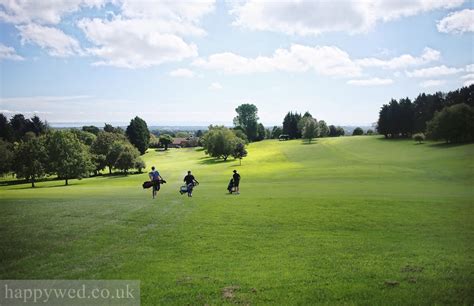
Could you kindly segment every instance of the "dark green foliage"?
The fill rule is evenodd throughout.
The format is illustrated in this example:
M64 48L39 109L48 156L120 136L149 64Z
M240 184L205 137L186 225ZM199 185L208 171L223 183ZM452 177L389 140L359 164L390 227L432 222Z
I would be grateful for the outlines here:
M109 173L111 173L116 159L114 156L109 156L114 142L128 142L125 136L121 134L117 133L113 133L102 131L98 134L96 139L91 147L91 151L95 156L94 160L96 161L96 170L100 171L106 167L110 168L109 169Z
M274 126L272 130L271 137L273 139L278 139L283 132L281 127L275 126Z
M95 167L94 167L88 147L82 143L75 135L69 131L54 131L48 135L46 144L49 158L48 168L48 172L57 174L58 178L65 180L65 185L68 185L68 180L74 178L81 178L89 176L90 172L94 171Z
M447 107L446 107L441 111L436 113L434 117L427 125L427 133L430 139L439 140L441 139L451 143L474 141L474 108L463 103Z
M374 133L375 132L371 129L369 129L366 131L366 135L373 135Z
M345 135L345 132L343 128L339 126L330 125L329 128L329 137L336 137Z
M139 160L140 153L134 146L128 143L116 143L120 146L118 155L114 165L116 169L118 169L127 174L128 170L134 168L137 163L138 158Z
M236 127L232 129L232 130L236 136L242 139L247 145L249 142L248 137L242 127Z
M324 120L320 120L318 123L319 129L319 136L321 137L325 137L329 136L329 128Z
M359 127L356 127L353 131L352 135L354 136L363 135L364 133L363 129Z
M258 109L255 105L251 104L242 104L235 109L238 115L234 119L234 125L242 127L243 130L247 136L248 140L251 141L257 140L259 131L258 130L258 114L257 116Z
M256 141L260 141L265 139L266 133L266 132L265 128L262 123L259 123L257 127L257 135L255 139Z
M146 122L142 119L137 116L133 119L131 121L129 125L126 130L126 134L131 143L138 149L141 154L144 154L148 148L149 144L150 133L147 126Z
M236 136L233 131L223 126L213 126L211 125L207 133L203 137L203 145L206 153L212 157L218 158L222 158L225 160L234 153L236 147L238 143L244 144L244 140Z
M132 167L138 170L138 173L142 173L142 170L147 167L146 166L145 162L139 157L135 159L134 167Z
M237 142L236 144L233 152L232 155L235 159L239 159L239 161L241 166L242 160L242 159L248 155L248 153L246 149L245 148L245 144L242 142Z
M13 149L13 144L10 143L0 138L0 175L3 175L8 173L12 170L14 155Z
M95 134L81 130L75 129L71 129L70 131L74 134L75 134L78 139L84 144L90 147L91 146L92 146L95 141L97 137Z
M297 113L289 112L285 117L283 123L283 134L284 134L288 135L290 139L302 138L301 137L301 132L298 128L298 124L301 118L301 115Z
M91 126L84 126L82 127L82 131L91 133L97 136L100 131L100 129L98 127L90 125Z
M25 119L24 115L20 114L15 114L10 120L10 126L12 127L13 133L13 137L15 140L19 140L28 132L31 125L30 126L30 121L27 119Z
M36 136L28 141L20 141L15 151L12 169L18 178L24 178L30 181L32 187L35 187L35 181L39 178L43 177L46 173L48 160L48 156L44 139Z
M29 125L29 131L33 132L36 136L38 136L42 134L45 134L49 129L49 127L46 121L44 122L36 115L30 119Z
M171 135L167 134L163 134L159 136L159 141L162 146L164 146L164 149L167 150L169 145L173 142L173 139Z
M195 134L195 137L202 137L203 135L203 134L202 130L197 130Z
M6 141L12 141L13 139L13 130L6 116L1 113L0 114L0 138Z
M111 125L106 123L104 126L103 130L106 132L112 133L123 134L124 134L124 132L122 128L118 127L114 127Z

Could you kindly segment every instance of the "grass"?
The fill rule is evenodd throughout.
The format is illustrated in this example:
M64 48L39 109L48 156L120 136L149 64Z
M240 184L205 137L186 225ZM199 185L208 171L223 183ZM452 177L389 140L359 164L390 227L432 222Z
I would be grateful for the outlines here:
M156 165L167 181L156 200L151 200L151 191L140 188L147 175L101 177L70 181L71 186L61 187L62 181L40 182L35 190L25 184L0 186L0 279L141 279L141 300L144 305L169 304L365 304L474 304L474 188L474 145L446 146L428 142L418 146L412 141L389 141L376 137L363 136L321 139L310 145L302 145L300 141L265 141L249 145L249 154L240 167L238 161L218 162L208 158L200 150L176 149L165 152L150 151L144 157L148 166ZM179 195L178 189L188 168L202 184L197 187L193 198ZM226 187L234 168L242 174L241 195L226 195Z

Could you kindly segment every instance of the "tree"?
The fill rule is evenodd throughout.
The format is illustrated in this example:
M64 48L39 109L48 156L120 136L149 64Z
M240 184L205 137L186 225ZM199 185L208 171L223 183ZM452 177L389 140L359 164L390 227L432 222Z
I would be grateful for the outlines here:
M202 130L197 130L195 134L196 135L194 136L199 138L203 136L203 134Z
M306 117L306 120L304 120L303 134L303 138L308 140L308 143L311 143L312 139L318 136L319 133L319 129L317 120L313 118Z
M10 126L12 127L13 133L13 137L15 140L19 140L24 136L26 132L28 132L31 125L31 124L30 120L26 119L25 119L24 115L20 114L15 114L10 120Z
M103 130L106 132L119 134L123 134L124 132L122 128L118 127L114 127L111 125L106 123L104 126Z
M448 142L466 142L474 140L474 108L463 103L461 104L456 104L452 106L446 107L441 111L436 113L433 119L427 123L427 131L429 138L436 140L442 139Z
M107 167L109 168L109 174L112 173L112 169L114 166L116 156L110 156L112 146L114 142L128 142L125 136L121 134L102 131L98 133L98 134L96 139L91 147L91 152L95 155L94 160L96 163L96 170L100 171Z
M272 130L272 138L274 139L278 139L283 132L281 127L275 126L274 126Z
M138 149L141 154L144 154L148 148L149 144L150 133L147 126L146 122L137 116L129 122L130 123L126 130L126 134L131 143Z
M46 173L47 161L48 157L43 138L36 137L27 141L20 141L14 153L13 170L18 178L24 178L30 181L33 188L35 187L35 181L39 178L43 177Z
M248 137L247 136L241 127L236 127L232 129L232 130L236 136L244 140L244 143L247 144L249 143Z
M239 163L241 166L242 160L245 156L246 157L248 153L246 149L245 148L245 144L241 142L237 142L236 144L233 152L232 155L235 159L239 159Z
M163 145L165 150L168 150L168 146L173 142L173 138L168 134L163 134L161 135L160 135L159 139L160 145L161 143L162 147Z
M65 180L65 185L68 185L68 180L74 178L80 178L89 176L89 173L95 169L88 149L71 131L61 131L56 131L48 135L47 142L47 147L49 158L49 172L57 174L58 178Z
M142 173L142 170L147 167L146 166L145 162L139 157L135 160L134 167L134 168L138 170L138 173Z
M413 140L414 140L420 144L425 140L425 135L422 133L417 133L412 136Z
M208 131L203 137L203 141L205 152L212 157L219 158L223 158L225 162L228 157L234 153L237 143L244 143L244 141L236 136L233 131L223 126L210 126Z
M70 131L74 134L75 134L78 139L84 144L90 147L91 146L92 146L95 141L97 137L95 134L81 130L75 129L71 129Z
M91 133L97 136L99 134L100 130L98 127L91 125L89 126L84 126L82 127L82 131Z
M353 131L352 135L354 136L363 135L364 133L363 129L359 127L356 127Z
M234 119L234 125L242 127L249 140L249 141L253 141L257 139L258 133L258 118L257 114L258 110L256 106L252 104L242 104L235 109L238 115Z
M6 141L12 141L13 139L13 131L11 126L6 116L1 113L0 114L0 138L1 138Z
M115 162L115 168L121 170L125 173L127 173L129 169L134 168L138 158L139 160L140 153L133 145L125 143L121 143L117 142L120 146L119 153L117 158Z
M289 135L290 139L301 138L301 133L299 129L298 128L298 123L301 119L301 115L297 113L295 113L289 112L285 117L283 123L283 134Z
M330 132L329 128L326 123L325 121L321 120L318 122L320 134L320 137L325 137L329 136L329 132Z
M260 141L265 139L265 135L266 133L265 128L262 123L259 123L257 127L257 135L255 139L256 141Z
M49 127L46 121L44 122L36 115L34 115L31 119L29 123L30 123L30 126L29 131L33 132L37 136L46 133L49 128Z
M336 129L336 136L343 136L345 135L345 131L342 127L338 126Z
M188 138L190 136L188 132L178 131L180 132L177 132L175 137L178 138Z
M12 169L14 159L13 144L10 143L0 138L0 175L3 175L9 173Z
M374 133L375 132L371 129L369 129L366 131L366 135L373 135Z

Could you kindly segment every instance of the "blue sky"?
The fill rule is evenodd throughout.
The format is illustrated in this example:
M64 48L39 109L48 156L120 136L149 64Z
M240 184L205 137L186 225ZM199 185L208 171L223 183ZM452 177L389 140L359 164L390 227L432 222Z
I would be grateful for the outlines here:
M35 113L51 122L102 122L125 123L138 114L151 125L188 125L231 124L235 108L241 103L253 103L258 106L260 119L267 126L279 124L287 111L311 112L317 119L333 124L350 125L369 125L377 120L379 107L393 98L414 97L421 92L449 91L474 82L473 47L474 17L473 2L460 0L298 1L265 2L252 0L232 1L211 1L62 0L52 1L18 0L0 0L0 111L9 116L19 112L30 116Z

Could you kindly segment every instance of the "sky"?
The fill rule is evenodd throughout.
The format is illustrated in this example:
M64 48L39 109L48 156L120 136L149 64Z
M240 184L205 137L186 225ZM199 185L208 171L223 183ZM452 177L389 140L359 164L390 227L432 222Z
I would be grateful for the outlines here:
M237 106L244 103L253 103L258 107L260 120L265 126L280 125L287 111L309 112L316 118L337 125L369 125L376 121L381 106L392 98L414 98L421 92L449 91L474 83L474 1L447 0L271 1L241 0L232 1L72 0L0 0L0 111L9 117L16 113L23 113L28 117L36 114L51 123L128 123L135 115L145 119L149 125L186 125L231 124Z

